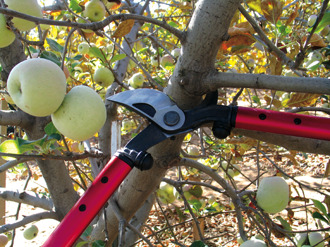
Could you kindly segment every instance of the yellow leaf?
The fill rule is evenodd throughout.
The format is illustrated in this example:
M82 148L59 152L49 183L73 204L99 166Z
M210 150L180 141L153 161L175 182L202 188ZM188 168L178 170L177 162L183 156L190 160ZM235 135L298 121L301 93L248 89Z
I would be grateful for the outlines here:
M16 140L7 140L3 142L2 142L0 146L0 152L14 154L20 154L20 151L19 146ZM17 158L11 157L2 156L3 159L6 160L14 160Z
M135 20L131 19L130 20L126 20L120 23L118 27L112 36L114 38L119 38L123 37L128 34L131 30L134 24Z
M309 106L315 104L316 100L319 98L320 94L299 93L291 93L290 99L286 102L286 106L291 107L302 107Z
M254 10L260 13L261 14L262 14L261 5L261 0L248 0L247 3L250 9Z

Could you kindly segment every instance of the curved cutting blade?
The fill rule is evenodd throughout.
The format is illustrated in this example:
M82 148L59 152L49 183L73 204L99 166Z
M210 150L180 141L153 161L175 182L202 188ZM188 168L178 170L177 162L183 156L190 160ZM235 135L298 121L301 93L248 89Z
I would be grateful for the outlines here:
M136 112L142 116L147 118L154 123L165 130L172 131L179 129L183 125L185 121L185 116L183 111L165 94L159 91L152 89L136 89L122 92L107 98L109 100L124 106Z

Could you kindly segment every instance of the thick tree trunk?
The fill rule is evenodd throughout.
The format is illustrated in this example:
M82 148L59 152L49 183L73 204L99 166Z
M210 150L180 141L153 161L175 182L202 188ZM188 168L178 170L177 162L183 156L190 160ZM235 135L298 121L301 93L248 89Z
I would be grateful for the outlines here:
M214 63L216 54L222 41L227 38L227 31L231 20L240 2L239 0L234 1L228 0L223 1L213 0L199 0L182 44L183 48L183 54L179 59L167 90L167 94L171 96L181 108L186 109L193 108L201 100L202 96L205 92L200 92L202 80L207 74L214 70ZM168 168L177 165L180 159L179 152L184 135L180 135L174 140L167 140L155 146L148 150L152 155L154 159L154 165L151 170L142 172L136 169L131 172L120 187L116 196L117 202L124 217L129 220L136 212L155 189L165 174ZM109 238L109 247L115 238L118 232L118 222L114 214L109 208L107 214L108 215L107 222ZM93 232L92 239L104 239L103 229L104 223L100 220Z

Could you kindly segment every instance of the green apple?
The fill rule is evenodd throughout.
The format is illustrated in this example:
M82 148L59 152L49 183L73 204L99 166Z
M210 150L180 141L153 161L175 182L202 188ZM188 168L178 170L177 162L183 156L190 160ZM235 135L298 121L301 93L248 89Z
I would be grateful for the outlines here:
M321 234L322 233L316 232L312 232L310 233L309 233L308 237L310 245L316 247L324 247L324 241L320 243L319 242L325 239L323 237ZM318 243L320 244L317 244Z
M327 36L329 33L330 29L329 25L328 25L324 27L320 33L321 36Z
M266 243L264 241L257 239L253 239L249 240L240 245L240 247L267 247Z
M3 48L8 46L13 43L15 39L15 35L12 31L7 28L6 20L3 14L0 14L0 34L1 32L0 39L0 48Z
M47 116L53 113L58 109L62 102L66 93L66 78L64 73L58 65L48 60L40 58L26 60L16 65L10 72L7 82L8 92L17 106L22 110L31 115L38 117L42 117Z
M222 161L221 164L222 169L225 170L227 169L228 163L227 161Z
M262 179L258 188L256 198L257 204L267 213L274 214L282 211L288 205L289 199L289 187L285 180L281 177L276 176L274 177L267 177Z
M255 62L255 60L251 58L247 60L246 63L249 68L252 68L254 66Z
M240 236L240 234L237 234L237 239L235 240L239 243L237 244L241 244L240 245L244 243L244 241Z
M225 179L229 179L228 175L232 178L234 178L235 174L234 170L232 169L228 169L227 171L227 175L226 173L224 177Z
M78 146L78 150L81 152L84 152L85 148L83 142L79 142Z
M306 233L297 233L294 238L294 241L297 246L298 247L302 247L303 243L304 244L307 239L308 234Z
M101 1L99 0L92 0L88 2L87 2L85 6L84 15L85 17L89 18L90 21L95 22L101 21L104 18L105 14L105 8Z
M31 226L25 229L23 233L24 238L28 240L32 240L33 239L38 235L38 231L39 231L37 226L33 225L31 225Z
M308 23L307 21L308 25L309 26L313 26L315 23L318 17L317 15L311 15L308 19Z
M329 108L329 103L324 103L322 106L322 108ZM8 101L7 100L7 102L8 102Z
M144 81L144 77L142 73L137 73L133 75L131 79L132 81L130 82L134 85L131 86L136 87L141 87L143 85Z
M87 42L83 42L79 44L78 47L78 51L80 54L84 54L83 55L88 53L89 51L89 46Z
M187 200L190 200L192 198L192 194L188 191L193 188L193 185L189 185L187 184L183 186L182 189L184 196Z
M41 18L43 17L42 11L40 6L39 5L37 0L23 0L25 1L19 0L7 0L3 1L8 5L8 9L9 9L26 14ZM33 22L22 19L15 17L14 17L12 21L15 27L21 31L28 31L37 26L34 22Z
M171 51L171 53L175 58L176 56L176 58L180 56L181 50L180 48L175 48L175 49Z
M4 234L0 234L0 247L5 247L6 245L9 241L8 237L6 237L8 236Z
M56 112L51 115L53 123L57 130L67 137L73 140L77 141L81 141L86 140L90 138L96 134L104 124L106 119L106 111L105 106L100 96L92 89L86 86L81 85L73 88L64 98L63 102Z
M166 204L173 203L176 198L174 195L174 187L171 185L165 182L161 182L159 189L157 190L157 194L160 199L162 203Z
M45 31L51 28L51 26L47 24L40 24L40 26L41 30Z
M108 68L104 67L102 68L98 68L95 72L94 77L94 81L100 85L104 87L108 87L114 82L114 78L115 79L113 74Z
M161 59L160 63L163 68L166 68L166 65L170 65L170 66L174 64L174 60L171 55L167 54L165 55L161 58Z

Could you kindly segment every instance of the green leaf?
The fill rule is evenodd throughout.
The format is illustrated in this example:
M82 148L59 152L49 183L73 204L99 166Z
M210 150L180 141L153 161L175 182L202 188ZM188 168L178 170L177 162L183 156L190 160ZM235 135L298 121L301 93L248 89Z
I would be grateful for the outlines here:
M61 139L61 135L57 133L52 133L54 134L49 135L48 140L53 139L57 140L58 141L62 140Z
M31 53L38 53L39 51L33 47L31 46L29 46L29 51L30 49Z
M90 47L89 51L95 56L101 59L102 62L105 63L107 59L106 58L104 54L103 54L99 48L95 47Z
M261 105L261 102L258 96L254 95L252 98L253 102L259 104L257 105Z
M78 243L77 243L76 247L80 247L84 245L85 244L89 243L89 241L82 241Z
M208 247L208 245L207 245L201 241L199 240L195 241L191 244L193 245L190 245L190 247Z
M326 219L325 218L323 215L318 212L314 212L312 215L313 218L322 220L323 221L327 223L328 225L329 223L330 222Z
M319 32L326 26L330 24L330 12L325 12L325 13L322 19L318 25L315 31L315 33ZM309 33L311 31L313 27L310 27L308 30Z
M328 60L321 63L325 66L326 69L330 69L330 60ZM330 54L330 53L328 54L329 56Z
M2 142L0 146L0 152L14 154L21 154L21 152L17 140L7 140L3 142ZM8 161L11 160L16 160L16 158L12 157L2 156L3 159Z
M56 41L52 39L48 38L46 38L47 42L52 50L63 53L64 48Z
M315 207L319 209L323 214L327 216L327 211L324 205L324 204L317 200L313 199L312 200L313 202Z
M102 240L98 240L94 242L93 241L92 247L104 247L105 245L105 244Z
M184 221L185 221L186 217L182 212L179 207L174 206L176 207L175 208L176 212L179 217L179 221L180 223Z
M70 6L69 4L70 9L71 9L77 13L78 13L82 12L82 8L79 6L79 2L76 0L70 0Z
M59 66L61 66L61 62L59 58L52 52L48 51L43 51L40 56L40 58L43 58L51 61L55 63Z
M177 28L180 26L175 22L171 21L167 23L169 24L169 25L173 27Z
M140 54L145 52L149 49L146 47L141 49L136 53L139 54Z
M116 61L124 59L126 56L126 54L120 54L113 56L113 58L111 59L111 63L112 63Z
M202 205L200 201L196 199L191 199L193 200L188 200L188 203L192 205L196 208L196 211L200 211L198 210L200 209Z
M79 60L84 56L80 55L77 55L71 59L75 60Z
M92 231L92 226L88 226L85 230L82 235L82 237L86 237L90 236L90 235Z
M202 195L203 191L201 187L202 186L197 185L193 186L190 190L189 188L189 194L190 192L193 196L197 197L200 197Z
M46 141L47 136L46 134L43 138L36 140L26 140L19 138L17 138L19 146L22 152L22 148L24 151L24 152L29 151L35 149L34 147L37 146L41 147L43 146L45 141ZM34 148L30 149L28 149L32 147Z
M282 226L283 226L285 230L290 231L292 231L292 228L290 224L280 216L277 216L276 219L280 221Z
M61 134L55 127L52 121L51 123L50 121L49 125L48 123L44 129L47 135L50 136L53 134L59 134L59 135Z

